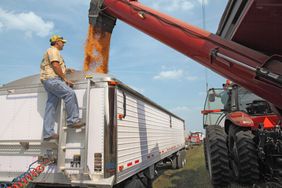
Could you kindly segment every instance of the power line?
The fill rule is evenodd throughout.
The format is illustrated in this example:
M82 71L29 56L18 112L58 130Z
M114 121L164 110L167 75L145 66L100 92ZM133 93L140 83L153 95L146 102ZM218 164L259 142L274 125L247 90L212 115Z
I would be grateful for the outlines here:
M200 1L202 2L202 19L203 29L206 30L206 22L205 7L205 2L204 2L205 0ZM209 88L208 81L208 70L205 66L204 70L205 72L205 81L206 91L208 91L208 86Z

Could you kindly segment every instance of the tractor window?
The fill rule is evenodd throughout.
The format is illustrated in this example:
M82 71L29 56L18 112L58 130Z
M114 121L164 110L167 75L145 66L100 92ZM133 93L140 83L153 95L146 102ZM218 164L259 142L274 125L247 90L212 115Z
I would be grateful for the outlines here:
M208 92L208 93L205 104L204 110L219 110L224 109L224 96L223 96L225 91L224 90L220 88L221 89L214 88L216 89L210 89ZM224 117L223 118L224 113L222 112L211 112L213 113L209 113L203 116L203 122L205 126L210 125L216 125L224 123L224 121L222 121Z
M214 95L214 100L210 100L208 98L205 105L205 109L223 109L224 107L224 103L227 99L226 98L225 91L222 89L212 89L214 90L209 90L208 95L209 98L212 95Z
M243 111L251 115L259 115L272 113L271 109L268 103L263 99L251 92L241 87L239 87L238 90L238 98L239 110L242 111Z

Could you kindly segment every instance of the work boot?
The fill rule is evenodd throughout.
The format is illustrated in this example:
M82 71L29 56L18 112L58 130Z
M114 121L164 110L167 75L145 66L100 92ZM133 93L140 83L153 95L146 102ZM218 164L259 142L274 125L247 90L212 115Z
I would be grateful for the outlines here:
M85 126L85 123L80 120L79 121L71 124L67 125L68 128L73 128L77 129L82 127Z
M59 135L55 133L49 137L43 139L44 141L57 140L58 140L59 136Z

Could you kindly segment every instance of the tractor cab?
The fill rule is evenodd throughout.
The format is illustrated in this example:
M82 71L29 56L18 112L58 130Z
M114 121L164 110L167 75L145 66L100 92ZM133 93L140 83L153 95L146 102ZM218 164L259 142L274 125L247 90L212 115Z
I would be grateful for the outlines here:
M214 185L227 185L231 177L225 174L232 174L234 180L243 184L252 184L259 181L261 171L265 177L269 176L276 177L282 174L280 169L282 158L282 129L279 125L279 120L277 115L273 112L269 103L262 98L237 84L232 83L228 85L225 84L223 88L213 88L208 90L204 108L202 112L203 116L203 125L205 129L204 150L205 154L206 166ZM216 162L220 159L220 163Z
M237 112L240 113L245 114L248 116L256 118L256 117L261 116L273 115L273 112L269 103L260 97L256 95L248 90L235 84L231 84L227 86L224 83L223 88L213 88L209 89L205 103L203 112L202 110L204 127L210 125L217 125L224 126L225 119L229 114L233 114Z

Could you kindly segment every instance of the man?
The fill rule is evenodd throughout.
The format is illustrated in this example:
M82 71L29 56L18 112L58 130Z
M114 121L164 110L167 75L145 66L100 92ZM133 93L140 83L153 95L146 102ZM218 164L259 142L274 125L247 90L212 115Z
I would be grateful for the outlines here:
M72 90L73 82L66 78L66 72L72 72L72 69L66 69L66 67L63 58L60 54L60 51L63 50L64 44L67 42L61 36L57 35L53 35L50 39L51 46L45 53L42 60L40 68L40 79L48 95L48 98L46 103L44 119L43 126L43 139L46 141L53 139L58 139L58 134L55 133L54 128L56 116L56 109L61 98L64 100L66 109L67 117L67 126L71 128L79 128L85 125L79 118L79 109L77 99L74 91Z
M228 80L226 80L226 83L222 85L223 87L223 91L219 92L221 93L216 93L213 89L213 93L214 93L216 97L220 97L221 99L221 101L224 106L224 110L227 110L228 111L230 107L231 100L230 95L230 87L232 87L232 83L233 85L232 81Z

